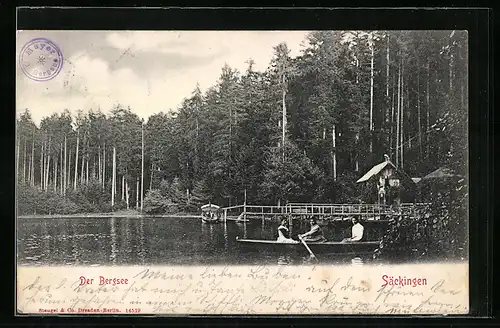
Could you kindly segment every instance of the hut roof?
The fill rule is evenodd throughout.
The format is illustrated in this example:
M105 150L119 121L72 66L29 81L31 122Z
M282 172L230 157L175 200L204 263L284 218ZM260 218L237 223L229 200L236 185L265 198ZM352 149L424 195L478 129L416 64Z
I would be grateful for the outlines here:
M206 204L202 206L201 205L201 209L204 211L216 210L220 208L218 205L212 204Z
M462 177L459 175L454 173L454 171L450 169L445 167L441 167L422 178L422 180L437 179L443 179L457 177Z
M389 161L385 161L381 163L376 165L373 167L364 175L359 179L356 182L358 183L367 181L382 171L385 167L389 165L390 166L397 170L397 169L393 163Z

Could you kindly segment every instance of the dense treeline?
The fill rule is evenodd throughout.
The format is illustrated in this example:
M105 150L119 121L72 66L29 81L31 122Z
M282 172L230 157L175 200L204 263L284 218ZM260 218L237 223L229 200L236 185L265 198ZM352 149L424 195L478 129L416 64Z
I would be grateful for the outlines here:
M91 212L143 207L146 212L193 211L201 204L209 201L223 206L241 204L246 190L248 203L275 204L290 201L343 202L373 201L354 182L387 153L395 164L411 176L420 177L445 164L465 177L467 158L467 32L438 31L312 32L307 38L308 46L299 57L291 58L286 44L276 45L270 67L264 72L254 71L254 63L250 58L246 71L240 72L225 65L217 83L204 93L197 87L176 111L156 113L144 123L128 106L116 105L107 116L98 110L72 117L69 111L44 118L38 127L33 122L28 109L18 119L17 157L19 212L26 214Z

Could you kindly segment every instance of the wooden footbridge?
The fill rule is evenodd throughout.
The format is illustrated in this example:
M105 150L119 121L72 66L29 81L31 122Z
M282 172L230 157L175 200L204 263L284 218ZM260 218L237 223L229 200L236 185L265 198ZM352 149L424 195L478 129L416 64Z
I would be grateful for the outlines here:
M424 208L430 204L424 203L403 203L396 207L379 204L329 204L307 203L289 203L283 206L245 205L240 205L222 208L223 216L224 220L230 220L243 221L253 219L263 219L284 216L284 217L293 216L312 216L320 219L339 220L345 220L348 216L360 215L366 220L385 220L395 216L416 216L418 211Z

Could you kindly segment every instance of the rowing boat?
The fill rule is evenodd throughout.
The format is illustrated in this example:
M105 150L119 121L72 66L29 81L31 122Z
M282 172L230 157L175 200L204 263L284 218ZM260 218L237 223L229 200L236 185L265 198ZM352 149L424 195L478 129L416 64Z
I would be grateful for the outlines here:
M307 242L308 247L309 246L313 253L330 253L350 255L362 255L371 254L380 246L380 241L352 242L343 243L339 242L332 242L329 241L325 242L321 242L317 243L313 242ZM240 239L236 236L236 241L239 245L247 250L279 252L308 252L300 242L280 242L273 240Z

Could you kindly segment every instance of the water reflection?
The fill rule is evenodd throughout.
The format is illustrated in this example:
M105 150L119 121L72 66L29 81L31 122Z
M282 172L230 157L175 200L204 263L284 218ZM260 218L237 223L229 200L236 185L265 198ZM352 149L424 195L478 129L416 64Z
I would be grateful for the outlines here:
M223 222L224 228L224 246L225 250L228 250L229 246L229 239L227 227L227 221L225 221Z
M272 220L258 220L237 223L230 221L213 224L204 223L198 219L162 218L112 218L106 219L75 218L71 219L23 219L18 221L18 260L20 264L42 265L46 264L65 265L190 265L217 264L253 264L257 265L270 264L288 265L295 264L307 264L311 262L307 252L301 249L296 252L279 254L271 249L245 249L236 241L236 237L254 239L274 240L279 222ZM339 258L334 256L318 254L320 263L342 263L360 265L364 259L354 261L352 257ZM329 240L341 239L343 235L330 235ZM334 229L337 231L348 230L350 225L346 225L345 229Z
M277 260L278 265L288 265L293 264L293 261L291 255L283 255L283 254L278 257L278 262Z
M138 227L139 225L139 230L138 237L139 241L138 254L139 260L142 265L146 262L146 253L145 242L144 223L144 219L140 218L142 219L137 220L139 221Z
M70 236L72 236L71 241L71 252L72 256L71 258L75 264L79 264L79 257L80 259L79 252L79 248L78 250L79 243L76 237L78 236L75 226L75 221L70 221L70 226L72 233Z
M110 261L114 264L116 264L117 244L116 232L115 221L116 220L115 218L111 218L110 221L110 227L111 233L110 231L111 243L111 248Z
M351 260L351 264L355 266L361 266L363 265L363 261L362 258L358 257L356 257Z

